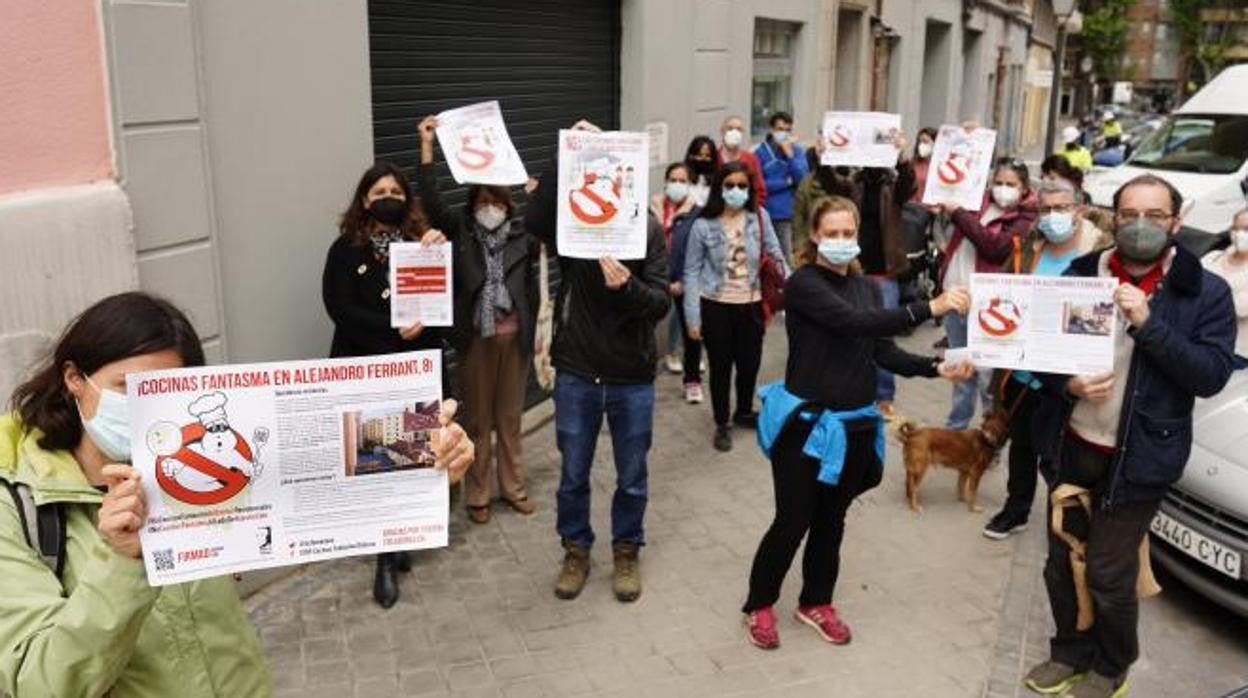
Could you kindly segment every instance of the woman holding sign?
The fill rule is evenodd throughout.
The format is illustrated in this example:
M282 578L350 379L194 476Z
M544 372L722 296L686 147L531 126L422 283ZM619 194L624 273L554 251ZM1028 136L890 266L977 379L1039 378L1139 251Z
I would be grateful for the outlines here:
M330 247L323 272L322 285L323 302L335 327L330 353L331 358L373 355L425 349L443 349L443 334L436 330L426 330L420 323L401 329L391 328L389 268L389 245L393 242L420 240L423 244L439 244L446 241L441 232L428 226L406 176L396 165L379 161L364 173L358 183L350 204L339 223L339 236ZM382 553L378 558L374 588L375 599L385 609L398 600L397 572L411 569L407 553Z
M1011 256L1035 223L1037 214L1035 198L1031 191L1028 168L1020 160L1004 158L997 162L989 190L979 211L970 211L953 204L942 204L936 207L937 212L951 218L953 227L941 271L941 287L969 286L971 274L977 272L996 273ZM975 381L954 385L953 406L946 423L949 429L966 429L974 415L977 386ZM956 312L945 318L944 324L951 348L967 347L967 317ZM982 398L986 405L988 398L985 391ZM988 373L980 382L986 385Z
M231 577L225 576L178 585L150 587L145 573L139 534L148 511L139 473L129 464L131 449L125 386L128 373L204 365L200 340L186 317L169 303L142 293L125 293L100 300L72 322L32 377L14 391L12 412L0 418L0 576L0 694L12 696L109 696L113 698L219 698L223 696L272 696L273 689L262 648L246 616ZM451 482L460 479L472 460L472 446L462 429L451 423L433 444L437 467L448 468ZM453 401L443 403L443 423L455 412Z
M710 387L716 428L712 444L719 451L729 451L733 445L729 423L733 370L735 366L737 399L733 423L738 426L753 427L758 416L753 409L754 390L760 365L764 330L759 269L762 255L766 254L777 260L783 259L783 252L766 210L756 205L751 170L743 162L733 162L722 167L713 181L707 205L692 225L686 249L683 298L688 338L704 342L710 365Z
M527 233L507 186L470 185L467 204L458 210L449 210L441 199L433 164L437 117L431 115L420 122L421 163L417 173L422 202L433 225L449 234L454 247L455 326L451 338L459 357L459 387L466 404L466 426L476 446L477 458L464 483L469 519L479 525L489 522L494 478L492 436L498 432L498 480L503 501L514 510L527 516L536 510L526 493L524 468L521 458L521 421L528 370L534 342L539 290L535 262L538 254L538 241Z
M931 302L917 301L892 310L883 308L879 287L864 275L858 261L858 210L852 202L840 197L822 198L811 215L815 224L805 254L814 261L797 270L789 279L785 294L789 353L784 381L763 388L764 408L758 424L760 445L771 460L775 491L776 516L755 553L745 606L748 638L756 646L770 650L780 643L773 606L779 599L782 583L804 536L803 586L795 619L813 628L823 640L835 644L848 644L852 634L832 604L846 512L856 497L879 484L883 466L883 418L875 404L877 365L904 376L921 376L963 380L973 373L970 364L948 365L937 358L912 355L896 347L891 337L950 311L967 312L969 297L964 289L952 289Z

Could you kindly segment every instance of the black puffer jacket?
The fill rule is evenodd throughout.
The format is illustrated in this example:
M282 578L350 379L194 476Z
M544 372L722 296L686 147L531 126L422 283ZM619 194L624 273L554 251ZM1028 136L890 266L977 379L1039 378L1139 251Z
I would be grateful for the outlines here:
M649 215L646 259L621 261L633 274L628 283L617 292L607 289L599 261L559 257L561 284L556 302L554 339L551 353L552 363L558 369L588 380L610 384L648 383L654 381L657 356L655 325L670 311L666 244L661 224L653 215ZM543 177L525 216L525 227L544 242L549 250L556 250L557 176L552 172Z

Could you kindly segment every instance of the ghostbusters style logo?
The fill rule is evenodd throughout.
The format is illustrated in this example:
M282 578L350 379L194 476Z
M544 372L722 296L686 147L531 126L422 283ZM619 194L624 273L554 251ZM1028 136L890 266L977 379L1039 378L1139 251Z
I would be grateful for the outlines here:
M268 440L269 430L261 426L255 430L250 443L230 426L225 409L227 395L218 391L201 396L188 406L188 412L199 421L181 426L169 421L157 422L147 429L146 446L156 457L156 480L162 491L181 502L201 506L219 505L237 495L262 473L260 451Z
M470 127L460 132L460 149L456 156L459 163L468 170L479 171L489 168L495 160L494 144L492 134L477 127Z
M851 138L849 133L847 133L843 125L836 125L828 137L828 145L833 148L840 149L848 148L851 143Z
M987 307L980 310L977 316L977 320L980 328L985 334L997 338L1010 336L1020 328L1022 320L1022 311L1013 300L1000 298L992 298Z
M938 166L937 173L939 181L946 186L955 186L962 183L967 178L970 167L969 157L965 154L953 152Z
M637 213L635 204L630 204L635 185L635 174L633 166L624 166L616 158L602 157L589 162L579 174L580 187L576 186L578 179L574 174L572 187L568 193L569 210L578 222L586 225L601 226L612 222L621 211Z

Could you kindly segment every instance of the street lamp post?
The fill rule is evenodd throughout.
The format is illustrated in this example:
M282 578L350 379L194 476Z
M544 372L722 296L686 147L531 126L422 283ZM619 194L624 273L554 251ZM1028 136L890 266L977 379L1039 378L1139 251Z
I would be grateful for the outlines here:
M1075 0L1051 0L1057 23L1056 43L1049 99L1049 109L1045 142L1045 156L1054 151L1056 143L1057 125L1067 32L1068 26L1076 13Z

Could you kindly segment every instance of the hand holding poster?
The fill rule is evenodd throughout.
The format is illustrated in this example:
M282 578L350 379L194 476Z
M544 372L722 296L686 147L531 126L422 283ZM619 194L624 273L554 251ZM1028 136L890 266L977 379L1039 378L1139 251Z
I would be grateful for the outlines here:
M363 554L447 546L449 491L446 471L433 469L432 442L440 431L441 355L436 350L371 357L187 368L127 375L133 466L141 473L148 515L140 536L149 584L159 586L243 571Z
M980 211L990 174L997 135L995 130L980 128L969 131L960 126L946 125L940 127L934 147L922 202L929 205L950 204L958 206L969 211Z
M582 130L561 130L559 136L557 243L560 256L594 260L608 256L621 260L645 258L647 244L648 178L649 137L645 133L615 132L598 133Z
M453 325L452 243L425 245L415 242L395 243L389 245L389 271L391 327L398 328L410 327L418 322L427 327L449 327Z
M893 168L897 165L899 152L894 145L894 139L901 131L901 117L897 114L874 112L826 112L824 118L822 132L824 147L819 163L829 166L848 166Z
M525 184L528 176L521 160L507 133L498 101L491 101L442 112L437 115L437 136L453 177L459 184L512 185Z
M1115 334L1121 331L1113 297L1117 281L1112 278L1058 277L976 273L971 276L972 303L968 324L968 344L973 362L978 366L1074 375L1087 375L1113 371Z

